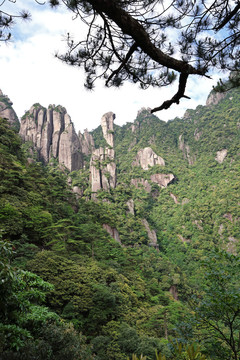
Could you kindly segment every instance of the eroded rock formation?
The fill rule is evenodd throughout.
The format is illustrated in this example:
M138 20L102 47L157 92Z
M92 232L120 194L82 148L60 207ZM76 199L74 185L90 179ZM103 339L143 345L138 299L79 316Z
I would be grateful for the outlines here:
M20 131L20 135L25 142L28 141L32 142L33 146L37 151L40 159L44 161L44 163L48 163L51 158L55 158L69 170L71 171L79 169L82 167L82 154L80 141L75 131L74 126L69 115L67 113L65 108L61 106L49 105L48 110L39 104L35 104L30 109L23 117L21 121Z
M151 175L151 181L158 184L160 187L164 188L168 185L174 181L175 177L173 174L155 174Z
M133 184L137 189L139 186L139 185L143 187L146 192L151 192L151 186L148 181L149 180L142 179L144 178L140 178L138 179L131 179L131 184Z
M15 128L18 132L20 125L19 120L13 108L12 107L13 103L11 101L8 97L9 96L4 95L2 91L0 89L0 117L3 118L7 119L11 126Z
M217 105L226 95L226 93L222 92L224 93L215 92L211 92L208 97L206 101L206 105L208 106L213 105Z
M188 144L185 144L184 139L182 133L179 137L179 149L182 150L184 157L184 159L187 159L189 164L192 165L193 165L196 160L196 156L191 154L190 153L190 148Z
M116 115L112 112L107 112L109 113L104 114L101 119L101 124L103 135L105 139L109 146L113 148L114 146L114 131L113 127L115 116Z
M224 150L218 151L217 152L215 160L219 163L221 164L223 162L227 155L227 149L222 149Z
M141 166L143 170L148 170L149 166L151 166L151 167L155 165L165 166L165 162L164 159L157 155L150 147L145 147L147 148L141 149L139 150L137 154L136 158L132 165L135 166L141 165L139 166Z
M148 222L146 219L142 219L142 223L144 226L148 234L149 242L149 244L148 245L153 247L158 250L159 246L157 242L157 235L155 230L151 230Z
M80 140L82 151L82 153L86 155L87 156L91 154L94 150L95 148L94 139L93 141L93 136L89 133L87 129L85 129L83 134L82 135L79 131L78 135Z
M127 204L128 208L130 214L135 215L135 206L134 201L133 199L129 199L126 204Z
M92 186L92 192L96 192L101 189L108 190L110 187L115 188L116 184L116 165L114 161L114 150L112 149L100 147L99 149L95 149L92 155L90 163L90 178Z
M115 228L113 228L107 224L103 224L103 228L109 233L112 238L120 244L121 244L121 242L118 230Z
M103 115L101 120L101 124L104 137L109 146L105 148L101 147L93 151L90 163L90 179L92 186L92 192L95 193L100 189L107 190L110 188L116 188L116 171L115 156L115 152L113 148L114 144L114 138L113 127L115 116L112 112L110 112ZM95 196L93 193L93 199Z

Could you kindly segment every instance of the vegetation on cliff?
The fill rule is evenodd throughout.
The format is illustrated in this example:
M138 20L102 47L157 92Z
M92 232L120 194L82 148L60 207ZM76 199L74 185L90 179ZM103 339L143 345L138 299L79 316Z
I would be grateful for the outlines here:
M28 158L27 150L16 133L4 119L0 120L0 205L1 249L0 272L1 276L0 301L1 308L0 327L0 351L3 359L42 359L123 360L129 357L153 359L169 359L239 359L239 311L240 307L239 288L239 189L240 185L239 168L239 90L232 90L216 105L200 106L195 110L188 110L183 119L175 119L165 124L146 110L141 111L134 123L114 128L117 177L117 187L97 192L95 201L91 200L91 187L88 180L89 158L85 158L85 169L70 173L64 172L55 164L43 165ZM134 162L139 151L149 146L156 154L164 159L166 165L155 165L146 170ZM166 186L159 186L153 179L155 174L173 174L175 179ZM99 128L92 132L96 145L104 145L103 136ZM76 196L66 179L72 176L72 184L82 187L82 196ZM110 234L109 229L120 237L117 242Z

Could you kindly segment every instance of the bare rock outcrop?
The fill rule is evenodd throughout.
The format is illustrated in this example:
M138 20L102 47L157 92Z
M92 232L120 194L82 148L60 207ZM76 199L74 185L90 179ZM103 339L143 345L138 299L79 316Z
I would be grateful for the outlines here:
M93 136L89 133L87 129L84 129L84 133L82 135L80 131L78 134L78 136L80 140L82 152L84 154L87 156L91 154L95 149L95 145L94 143Z
M165 166L165 162L164 159L157 155L150 147L145 147L147 148L141 149L139 150L137 154L136 158L132 165L135 166L141 165L139 166L141 166L143 170L148 170L149 166L151 166L151 167L155 165Z
M151 181L159 185L161 188L165 188L171 183L175 180L175 176L172 174L155 174L151 175ZM131 179L131 184L138 188L142 186L146 192L150 193L152 189L151 185L148 180L141 178L134 178L136 179Z
M151 186L148 181L149 180L142 179L144 178L141 178L137 179L131 179L131 184L135 186L137 188L139 188L139 185L143 187L146 192L150 193L151 191Z
M151 230L148 222L146 219L141 219L142 223L144 226L148 234L149 241L148 245L153 247L158 250L159 246L157 242L157 235L155 230Z
M174 300L178 300L178 293L177 286L176 285L172 285L169 290L170 294L173 296Z
M111 188L115 188L117 179L116 178L115 152L113 148L114 144L114 140L113 123L115 116L112 112L108 112L102 116L101 122L102 130L105 139L109 146L105 148L101 147L93 151L90 162L90 179L92 187L92 198L95 198L95 194L99 189L108 190Z
M226 95L226 93L222 92L224 93L215 92L211 92L208 97L206 101L206 105L208 106L213 105L217 105Z
M115 117L115 115L113 112L109 112L105 114L104 114L101 119L101 124L103 135L108 145L113 148L114 146L114 130L113 126Z
M133 199L129 199L126 204L127 204L128 208L130 214L135 215L135 206L134 201Z
M239 241L235 238L231 236L229 236L228 239L228 243L226 245L226 251L231 254L236 255L237 255L237 245Z
M65 127L64 131L60 134L59 147L58 153L59 163L61 163L65 165L68 170L72 171L77 170L81 168L82 168L82 155L80 141L75 131L73 123L71 122Z
M20 127L20 123L18 118L13 108L12 107L13 104L6 94L5 96L1 90L0 91L0 117L3 118L7 119L10 125L18 131Z
M171 183L174 181L175 177L173 174L154 174L152 175L151 176L151 181L158 184L161 188L165 188L166 187Z
M114 161L114 150L112 149L100 147L99 149L95 149L92 155L90 163L90 179L92 186L92 192L96 192L101 189L107 190L110 188L116 188L116 165Z
M172 193L170 193L170 197L173 199L175 204L179 204L178 198Z
M179 149L183 152L184 158L185 159L187 159L189 164L192 165L193 165L196 160L196 156L191 154L190 153L190 148L188 144L185 144L182 133L179 137L179 145L178 143Z
M195 129L194 134L194 138L197 142L199 140L202 134L202 131L199 131L199 129Z
M227 155L227 149L222 149L224 150L218 151L217 152L215 160L219 163L221 164L223 162Z
M115 228L113 228L107 224L103 224L103 228L108 232L113 239L115 239L115 241L122 245L121 242L118 230Z
M82 154L80 141L75 131L74 126L69 115L67 114L66 109L61 106L49 105L48 110L39 104L34 104L26 114L22 117L20 129L20 135L25 142L28 141L32 142L34 147L37 151L40 159L44 161L44 163L48 163L51 158L55 158L69 170L71 171L79 169L82 167Z

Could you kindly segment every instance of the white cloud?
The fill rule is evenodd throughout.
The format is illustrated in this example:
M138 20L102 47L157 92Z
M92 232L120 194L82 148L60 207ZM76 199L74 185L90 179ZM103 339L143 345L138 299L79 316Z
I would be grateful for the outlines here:
M72 21L72 15L61 8L53 13L49 8L38 6L31 7L32 0L18 2L19 8L27 6L32 14L32 21L28 23L19 23L14 30L16 41L6 46L1 44L0 61L0 87L4 93L8 95L13 102L13 106L19 117L35 103L38 102L46 107L50 104L60 104L66 108L74 123L76 129L82 131L86 128L92 130L100 124L101 117L105 112L112 111L116 113L116 123L120 125L134 120L138 111L142 107L155 107L173 96L177 89L177 81L173 86L160 89L139 90L136 85L128 83L119 89L105 89L100 81L92 93L84 89L84 73L78 68L74 68L62 63L54 57L54 52L58 49L64 49L64 44L62 35L71 30L79 34L83 30L79 21ZM195 108L199 103L204 104L208 93L216 82L207 79L191 78L188 85L186 94L192 97L191 101L183 99L181 103L157 114L161 120L168 120L178 116L182 116L187 108Z

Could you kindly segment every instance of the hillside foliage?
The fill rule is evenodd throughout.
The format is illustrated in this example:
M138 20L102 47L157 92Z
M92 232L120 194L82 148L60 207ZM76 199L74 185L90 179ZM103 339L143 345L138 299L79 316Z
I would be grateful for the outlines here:
M57 359L105 360L148 359L186 359L240 359L240 349L238 343L240 319L239 276L239 225L240 183L239 114L240 92L236 89L230 91L217 105L201 106L186 112L185 116L165 123L145 109L141 110L134 122L114 129L117 172L117 188L98 192L96 201L92 201L87 162L85 169L71 173L64 172L57 166L44 166L38 162L29 160L26 146L3 118L0 122L0 250L1 254L0 267L1 284L0 291L0 352L3 360ZM139 150L149 146L165 160L165 166L157 165L145 170L133 163ZM151 181L152 174L174 174L174 181L164 188ZM76 197L66 180L70 175L73 182L84 189L82 198ZM92 132L96 144L104 146L103 136L99 128ZM152 246L144 221L157 236L157 246ZM113 239L106 230L106 224L119 232L120 243ZM145 179L151 187L150 192L142 185L135 186L131 179ZM217 157L223 149L226 156L221 162ZM133 212L128 207L129 200L133 205Z

